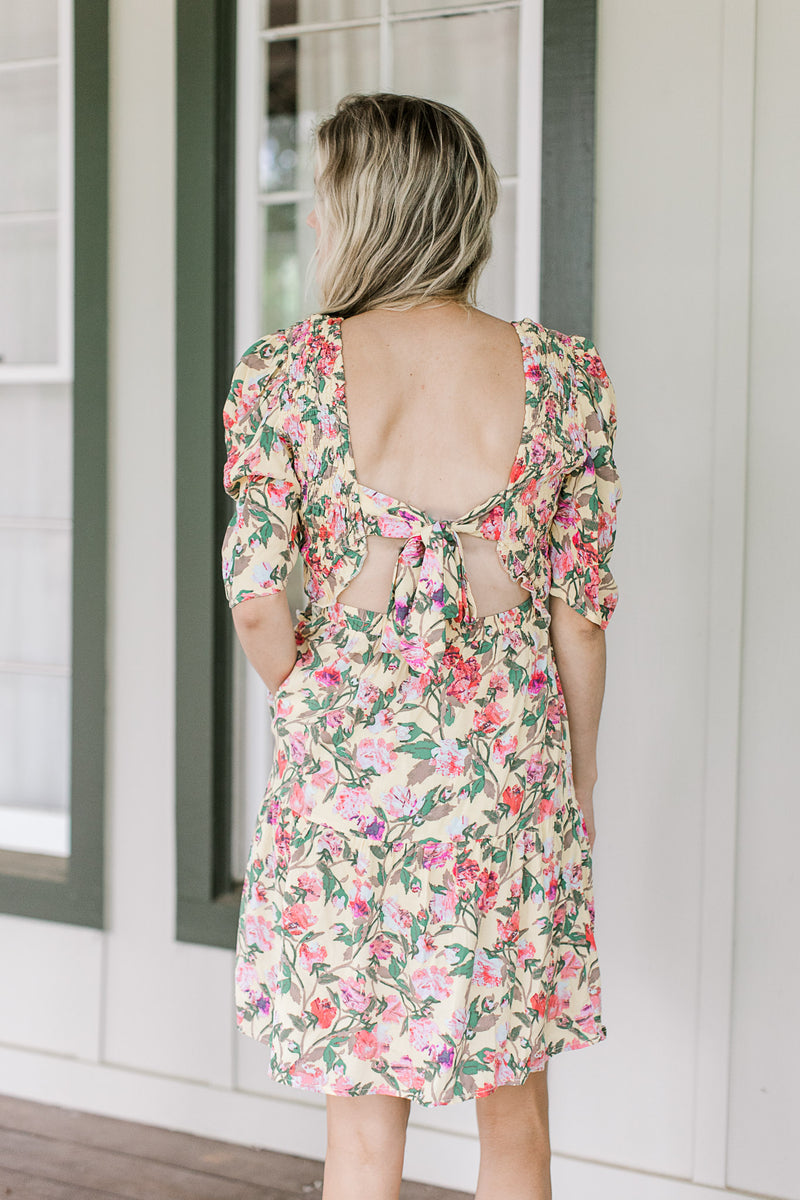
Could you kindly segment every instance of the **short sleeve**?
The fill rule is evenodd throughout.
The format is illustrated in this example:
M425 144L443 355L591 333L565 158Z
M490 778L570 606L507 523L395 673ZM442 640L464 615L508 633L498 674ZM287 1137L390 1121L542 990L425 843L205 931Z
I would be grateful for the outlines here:
M563 479L550 529L549 550L551 569L551 592L595 624L605 629L617 604L618 590L610 565L617 525L617 507L622 496L621 484L614 459L616 424L615 392L595 345L587 338L573 337L574 371L571 375L569 403L565 423L568 436L577 450L577 460Z
M222 477L225 490L236 503L222 543L222 575L228 603L231 608L248 598L275 594L283 590L299 553L301 488L294 465L290 432L294 420L285 334L259 340L245 352L235 368L223 410L224 433L227 456Z

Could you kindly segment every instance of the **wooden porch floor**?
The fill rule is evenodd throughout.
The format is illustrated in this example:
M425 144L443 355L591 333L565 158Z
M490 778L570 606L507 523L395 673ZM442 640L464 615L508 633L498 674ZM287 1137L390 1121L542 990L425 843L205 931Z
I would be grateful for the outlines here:
M4 1200L285 1200L321 1196L323 1169L322 1162L171 1131L156 1127L0 1095L0 1197ZM466 1200L469 1194L405 1181L400 1200Z

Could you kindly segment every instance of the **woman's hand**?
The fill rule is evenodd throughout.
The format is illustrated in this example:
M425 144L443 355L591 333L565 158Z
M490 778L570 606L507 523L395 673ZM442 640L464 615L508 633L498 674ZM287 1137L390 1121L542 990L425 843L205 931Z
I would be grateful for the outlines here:
M297 656L297 649L290 609L285 590L274 595L251 597L239 603L232 610L235 629L244 653L271 693L275 692L292 670Z
M593 797L591 791L580 793L576 792L576 802L583 815L591 848L593 849L596 835L596 831L593 804Z

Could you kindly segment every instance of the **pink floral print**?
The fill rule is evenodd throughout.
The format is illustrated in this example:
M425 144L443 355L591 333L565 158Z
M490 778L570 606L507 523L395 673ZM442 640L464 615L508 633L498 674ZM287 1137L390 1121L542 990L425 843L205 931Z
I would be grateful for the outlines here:
M275 753L245 870L236 951L235 995L238 1029L267 1045L269 1074L288 1085L341 1095L388 1094L436 1105L487 1095L501 1084L518 1083L556 1054L603 1040L590 844L574 790L566 707L549 636L548 594L554 593L604 629L617 603L617 587L609 566L621 489L612 454L616 421L612 385L591 341L518 321L528 388L523 435L507 488L455 522L434 522L414 507L358 484L350 449L338 318L319 314L254 344L237 364L223 415L228 451L223 484L237 503L222 546L223 580L230 605L280 590L300 553L308 602L296 618L297 663L272 698ZM479 618L459 551L461 532L491 539L506 570L531 594L523 605ZM381 613L340 604L336 598L363 562L370 532L402 539L388 610Z

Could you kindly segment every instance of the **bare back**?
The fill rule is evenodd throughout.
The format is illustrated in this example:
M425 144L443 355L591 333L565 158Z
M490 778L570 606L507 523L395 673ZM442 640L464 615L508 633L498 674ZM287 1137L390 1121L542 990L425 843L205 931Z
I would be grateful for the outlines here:
M506 488L524 429L526 386L520 340L514 326L478 310L466 312L454 304L399 312L375 310L341 321L347 414L358 483L418 507L435 521L452 521ZM466 571L480 616L520 605L530 594L509 577L497 555L495 542L467 534L462 538ZM387 606L400 540L370 534L366 562L356 578L337 596L341 603L379 611Z

